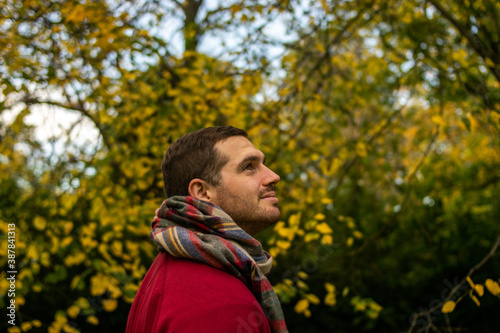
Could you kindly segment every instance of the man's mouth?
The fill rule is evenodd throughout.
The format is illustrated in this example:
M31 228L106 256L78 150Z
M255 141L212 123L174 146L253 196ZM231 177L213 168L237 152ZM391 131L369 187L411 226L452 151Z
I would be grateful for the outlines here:
M275 191L270 191L272 192L268 192L261 196L261 199L267 199L269 200L278 201L278 199L276 197Z

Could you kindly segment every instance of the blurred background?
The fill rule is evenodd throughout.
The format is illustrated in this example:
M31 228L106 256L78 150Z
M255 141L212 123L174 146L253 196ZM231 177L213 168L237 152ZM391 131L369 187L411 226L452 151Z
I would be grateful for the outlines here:
M15 327L4 314L0 330L11 332L95 332L124 331L132 300L157 251L149 237L150 223L163 198L160 164L165 151L176 138L196 129L216 125L231 125L245 129L256 147L266 153L268 166L282 177L277 189L282 212L281 222L256 236L276 259L269 278L281 298L290 332L498 332L500 260L500 81L500 1L405 0L318 1L114 0L0 0L0 251L3 270L0 276L0 306L4 312L10 303L8 273L8 224L15 224L16 312Z

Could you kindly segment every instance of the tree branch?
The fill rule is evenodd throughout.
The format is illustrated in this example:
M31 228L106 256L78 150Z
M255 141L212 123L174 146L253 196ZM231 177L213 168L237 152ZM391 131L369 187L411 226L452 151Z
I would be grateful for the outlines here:
M76 111L82 113L86 117L91 120L99 131L103 139L104 145L109 149L111 146L109 139L107 136L106 131L103 125L97 121L93 115L80 104L65 104L58 102L46 100L41 100L37 98L28 96L20 101L26 104L27 106L39 104L42 104L54 106L65 109L71 111Z
M417 321L420 317L426 317L428 326L425 328L435 327L432 322L431 314L437 310L442 308L443 304L452 299L454 295L466 282L468 277L472 276L472 274L481 268L495 253L500 244L500 235L498 237L487 255L477 264L469 270L466 276L462 279L460 283L455 286L450 292L445 299L441 301L428 310L422 311L414 315L412 321L410 328L407 333L412 333L415 328Z
M471 46L483 59L485 61L488 59L493 60L495 57L486 49L482 46L480 41L478 41L474 35L468 31L466 27L464 26L449 12L436 0L428 0L452 25L456 27L459 31L469 42ZM488 66L492 74L494 75L498 82L500 82L500 70L493 66Z

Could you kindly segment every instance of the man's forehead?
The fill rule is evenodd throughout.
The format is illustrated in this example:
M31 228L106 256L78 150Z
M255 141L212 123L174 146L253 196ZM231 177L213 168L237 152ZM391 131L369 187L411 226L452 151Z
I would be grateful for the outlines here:
M259 150L246 138L242 136L233 136L235 137L230 137L225 140L217 142L215 146L219 151L229 158L230 162L238 163L240 159L246 158L250 155L254 155L261 159L265 159L264 154Z

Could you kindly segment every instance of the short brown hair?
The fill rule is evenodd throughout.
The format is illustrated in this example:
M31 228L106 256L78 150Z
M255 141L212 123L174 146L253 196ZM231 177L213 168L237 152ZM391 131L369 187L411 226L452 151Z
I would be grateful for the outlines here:
M215 149L215 144L228 138L234 136L241 136L248 137L247 133L243 130L230 126L217 126L200 129L187 134L176 140L172 144L167 150L162 161L161 167L163 175L164 187L164 191L167 198L172 196L179 195L185 196L189 195L188 187L191 180L197 178L201 179L215 186L219 185L220 179L220 171L224 165L228 162L229 158L223 155Z

